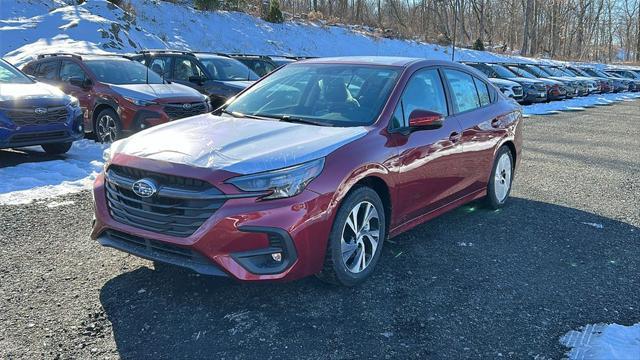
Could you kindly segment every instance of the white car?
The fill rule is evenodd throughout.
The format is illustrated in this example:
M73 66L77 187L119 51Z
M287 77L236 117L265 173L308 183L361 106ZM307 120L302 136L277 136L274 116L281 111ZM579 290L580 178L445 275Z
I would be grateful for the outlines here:
M519 102L523 100L523 90L522 86L518 83L513 81L497 78L488 78L494 85L500 89L503 94Z

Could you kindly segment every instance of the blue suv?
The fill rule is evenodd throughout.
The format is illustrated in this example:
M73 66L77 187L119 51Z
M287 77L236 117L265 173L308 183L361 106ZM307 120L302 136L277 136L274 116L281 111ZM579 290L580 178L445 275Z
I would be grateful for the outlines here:
M0 58L0 149L27 146L39 145L49 154L64 154L71 148L72 142L82 138L84 133L82 111L76 98L65 94L57 88L46 84L36 82L9 63Z

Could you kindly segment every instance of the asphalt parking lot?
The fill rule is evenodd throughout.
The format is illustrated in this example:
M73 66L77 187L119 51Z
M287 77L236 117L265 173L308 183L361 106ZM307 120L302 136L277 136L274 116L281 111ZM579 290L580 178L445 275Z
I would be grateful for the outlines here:
M91 217L91 196L88 191L61 198L67 205L50 208L42 203L0 208L0 359L70 358L125 359L261 359L276 358L345 359L372 358L461 359L468 358L559 359L566 351L557 340L568 331L587 324L603 322L628 325L640 322L640 275L640 139L635 131L640 123L640 100L576 112L526 119L524 154L509 205L495 213L474 202L389 241L373 278L360 287L348 289L326 285L313 278L285 284L239 284L228 280L202 277L180 270L156 272L149 262L99 246L88 239Z

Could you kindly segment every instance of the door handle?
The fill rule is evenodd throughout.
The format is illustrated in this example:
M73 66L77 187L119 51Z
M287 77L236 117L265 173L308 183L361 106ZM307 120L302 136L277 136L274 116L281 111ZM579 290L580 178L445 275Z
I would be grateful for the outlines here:
M454 143L459 141L461 137L461 134L455 131L451 133L449 137L449 140Z

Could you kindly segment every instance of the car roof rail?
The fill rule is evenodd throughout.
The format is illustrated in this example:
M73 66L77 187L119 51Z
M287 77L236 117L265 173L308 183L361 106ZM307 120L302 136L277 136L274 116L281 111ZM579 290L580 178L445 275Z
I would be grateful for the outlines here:
M82 58L79 54L73 53L60 52L58 53L49 53L39 54L37 55L37 59L41 59L49 57L66 56L67 56L79 59L81 60Z
M174 53L184 55L189 55L194 56L194 52L190 51L182 50L162 49L142 49L144 50L140 50L136 53L140 54L159 53L163 54L172 53Z
M193 54L207 54L216 55L218 56L230 58L231 56L228 54L220 52L210 51L193 51Z
M231 57L254 57L264 59L271 59L269 56L265 55L252 54L240 53L228 53L227 55Z

